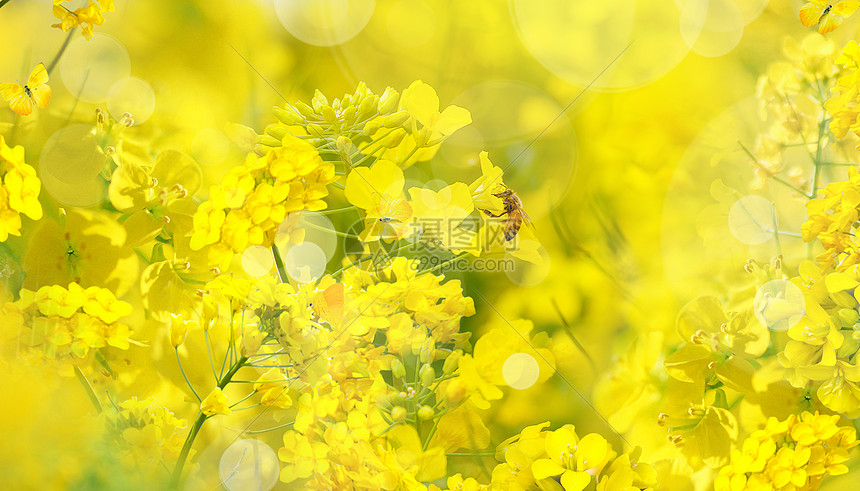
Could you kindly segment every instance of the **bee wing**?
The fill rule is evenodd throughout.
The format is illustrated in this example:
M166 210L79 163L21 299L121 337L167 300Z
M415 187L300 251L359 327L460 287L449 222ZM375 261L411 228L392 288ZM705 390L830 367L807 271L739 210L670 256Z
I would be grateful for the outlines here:
M48 82L48 74L44 64L40 63L35 66L30 75L28 79L27 85L31 90L36 88Z
M812 2L802 5L799 14L802 25L809 27L815 26L821 21L821 17L824 7Z
M533 222L525 211L525 210L521 208L520 211L521 214L524 222L525 223L533 229L535 229L535 226Z
M50 86L43 84L34 89L31 89L31 97L35 103L39 108L45 108L47 105L51 97L51 90Z

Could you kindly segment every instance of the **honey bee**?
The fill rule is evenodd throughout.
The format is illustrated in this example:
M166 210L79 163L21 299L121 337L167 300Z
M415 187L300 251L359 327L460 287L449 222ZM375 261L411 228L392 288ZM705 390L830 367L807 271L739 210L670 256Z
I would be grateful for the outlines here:
M492 195L503 200L504 211L498 214L494 214L488 210L482 210L485 215L492 217L500 217L506 215L504 235L507 242L514 239L519 231L523 222L534 228L533 223L526 213L523 208L522 202L513 189L506 188L497 193L492 193Z

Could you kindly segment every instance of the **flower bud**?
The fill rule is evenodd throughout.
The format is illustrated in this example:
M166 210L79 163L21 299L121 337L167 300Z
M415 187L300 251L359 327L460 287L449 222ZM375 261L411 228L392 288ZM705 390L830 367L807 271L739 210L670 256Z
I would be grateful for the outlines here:
M860 320L860 316L857 311L853 309L843 308L838 311L838 317L842 322L842 326L845 327L853 326L855 324Z
M326 105L321 107L320 112L322 116L324 121L331 123L334 123L338 121L337 115L334 110L331 106Z
M435 416L435 412L431 406L423 405L418 408L417 415L419 419L424 421L431 420Z
M352 146L352 142L350 138L343 136L339 136L336 141L336 146L339 152L348 153Z
M378 119L374 119L367 122L364 126L362 130L362 135L369 136L377 132L381 126L382 122Z
M377 104L378 98L374 95L369 93L363 97L359 105L358 110L360 114L369 114L375 111Z
M422 385L423 386L428 388L432 386L436 378L435 371L431 365L425 363L419 370L419 378Z
M406 419L407 413L405 408L401 406L397 406L392 409L391 414L391 418L393 422L398 423L403 423Z
M316 112L320 112L323 106L328 106L329 103L325 95L317 88L311 102L313 107Z
M288 130L284 126L274 125L269 125L265 130L265 134L270 136L280 141L288 134Z
M406 394L402 392L392 392L388 394L389 403L395 405L404 405L406 401Z
M398 146L403 140L407 133L401 130L402 131L395 131L385 137L380 143L387 148L393 148Z
M268 135L261 135L259 139L259 144L265 147L277 147L282 145L281 140L272 137ZM264 152L268 149L264 148L261 148L262 152Z
M312 108L303 102L300 101L296 103L296 108L305 120L317 119L317 116Z
M392 375L396 378L401 379L405 377L405 367L399 359L394 359L391 363L391 369Z
M272 110L276 118L283 123L287 125L298 125L304 122L304 119L297 109L290 105L285 105L283 108L275 106Z
M396 110L399 99L399 93L390 87L388 87L381 96L378 103L378 112L382 114L386 114Z
M445 396L448 403L453 406L460 402L466 393L466 389L462 382L455 379L450 382L446 388L445 392Z
M443 365L443 373L446 375L453 373L458 367L460 357L462 354L462 350L456 350L447 357Z
M309 123L306 128L310 135L320 138L324 136L325 131L323 127L317 124Z
M350 123L354 122L356 114L356 110L355 106L348 106L343 110L342 115L342 120Z
M169 335L171 343L174 348L178 348L183 343L189 326L197 326L197 321L185 321L181 315L171 314L171 322L169 330Z
M399 127L403 125L409 118L409 112L401 110L392 114L384 119L384 123L383 126L389 128Z

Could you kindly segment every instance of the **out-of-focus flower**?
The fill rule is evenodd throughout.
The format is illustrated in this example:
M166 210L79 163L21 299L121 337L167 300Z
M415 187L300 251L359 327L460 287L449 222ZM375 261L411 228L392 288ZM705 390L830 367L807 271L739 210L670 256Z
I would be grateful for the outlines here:
M88 356L91 350L112 347L124 350L129 348L130 327L118 320L132 313L132 305L117 299L110 290L97 287L83 288L76 283L70 283L67 289L59 285L45 286L35 292L23 289L19 300L7 303L0 311L1 325L4 332L3 339L10 340L27 349L38 358L55 361L61 374L68 376L72 375L73 367L93 358Z
M19 236L21 227L21 214L27 215L30 219L39 220L42 216L42 207L38 199L41 187L41 183L33 167L25 163L24 147L19 146L11 147L7 146L4 137L0 134L0 178L3 182L0 186L0 242L6 241L9 235Z
M82 7L72 11L62 5L67 0L54 0L52 12L55 18L60 19L60 23L51 26L66 31L68 31L78 26L82 26L82 34L88 40L92 39L95 25L104 25L105 19L102 14L115 11L114 0L99 0L97 1L89 0L86 7Z

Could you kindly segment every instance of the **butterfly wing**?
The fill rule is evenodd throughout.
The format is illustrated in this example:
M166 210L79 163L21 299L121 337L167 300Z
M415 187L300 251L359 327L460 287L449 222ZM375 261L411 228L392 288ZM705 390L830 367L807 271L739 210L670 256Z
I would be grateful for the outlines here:
M9 101L21 95L25 95L24 87L17 84L11 83L2 83L0 86L0 95L4 100Z
M31 89L31 97L33 101L38 107L42 109L46 107L50 99L51 95L51 90L50 86L44 84L34 89Z
M830 12L823 16L820 23L818 27L818 32L822 34L828 33L836 29L842 22L843 18L837 15L831 10Z
M343 319L344 307L344 286L340 283L335 283L326 288L323 292L318 293L315 297L313 303L313 309L317 317L328 322L333 325L337 325Z
M414 212L410 204L404 199L395 199L390 204L388 212L389 212L388 216L394 221L401 223L407 222Z
M821 1L812 1L801 6L800 11L800 19L802 24L807 27L812 27L818 24L822 20L821 17L825 7Z
M335 283L326 288L323 294L327 308L327 321L331 324L339 323L343 319L344 313L344 285L341 283Z
M860 1L853 0L851 1L847 1L834 5L831 9L831 13L843 18L848 17L860 8Z
M32 71L28 79L27 85L31 90L37 88L42 85L47 83L48 79L48 73L43 63L39 63Z
M23 87L17 84L11 83L0 84L0 97L9 102L10 108L17 113L21 115L29 115L32 111L32 101L27 95Z

